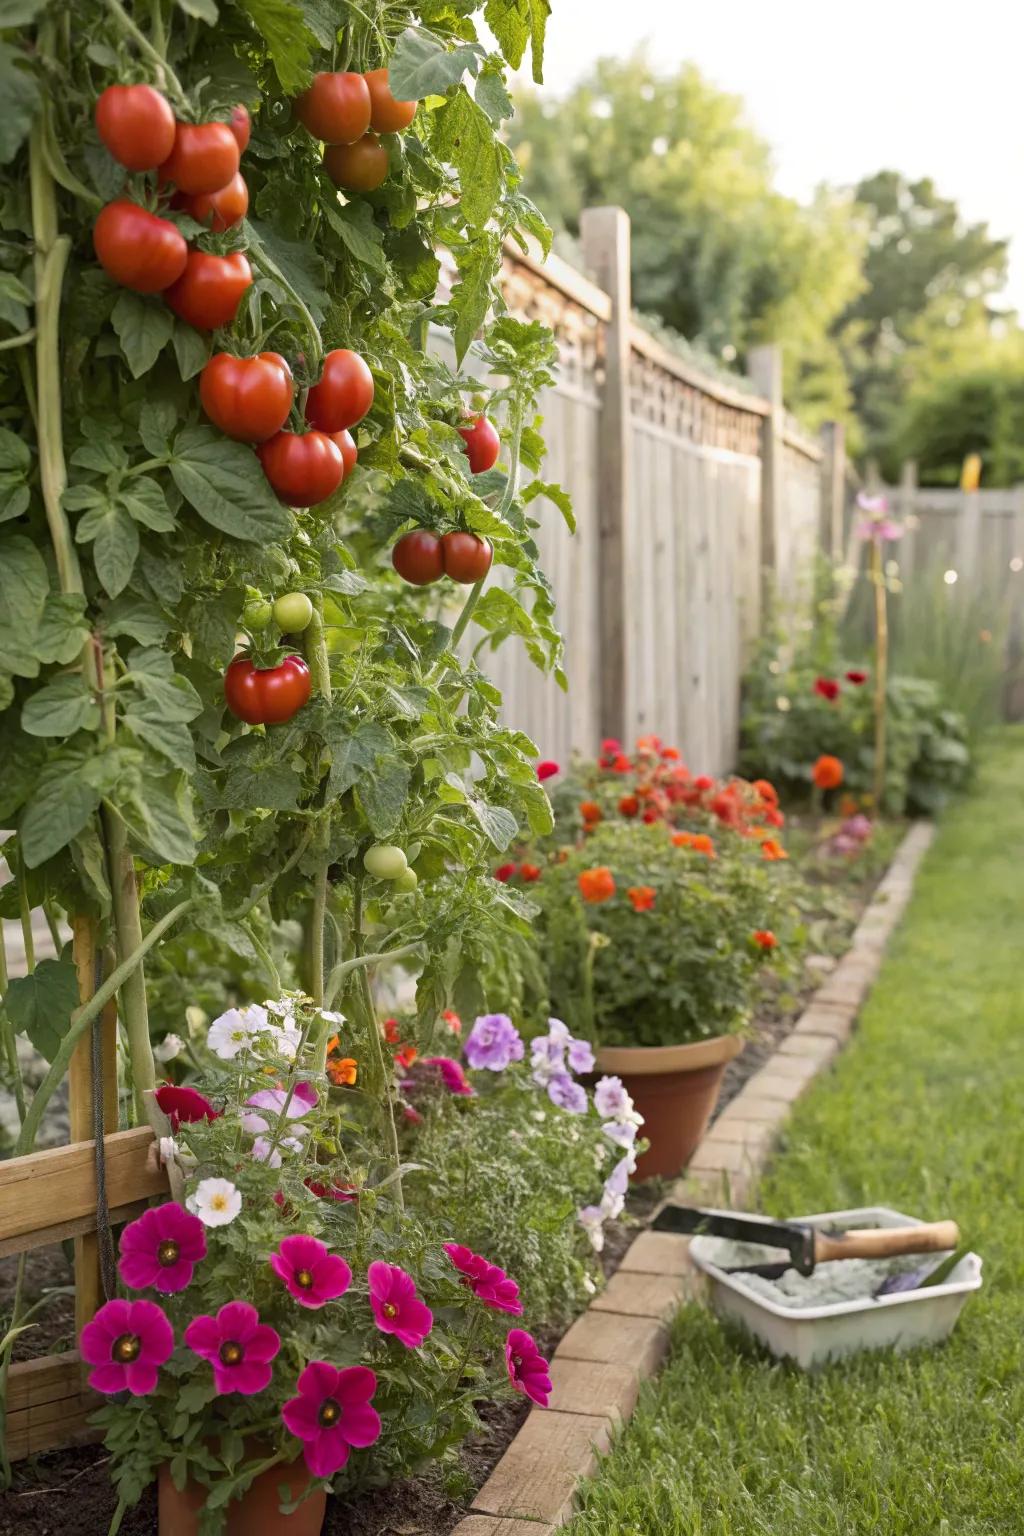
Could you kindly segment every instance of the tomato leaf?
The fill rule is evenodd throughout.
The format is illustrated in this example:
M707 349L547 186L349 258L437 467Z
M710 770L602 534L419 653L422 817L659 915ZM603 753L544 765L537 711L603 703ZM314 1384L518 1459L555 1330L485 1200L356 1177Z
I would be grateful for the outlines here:
M312 51L318 46L318 39L307 25L301 7L290 0L235 0L236 7L246 14L265 41L283 91L287 94L297 94L308 84L311 72Z
M424 30L410 27L400 35L388 64L390 90L398 100L422 100L428 96L444 96L451 86L458 85L467 70L474 74L478 71L480 48L468 43L449 51L434 37Z
M132 703L123 716L123 724L133 734L170 762L173 766L191 774L196 771L196 760L191 733L186 723L175 719L168 719L159 702L152 699L144 699Z
M115 637L127 635L143 646L159 646L171 627L170 622L151 601L128 594L123 594L108 605L104 617L103 626L108 636Z
M186 15L194 19L202 20L210 25L215 25L218 20L218 7L214 0L176 0L178 8Z
M411 774L408 766L395 756L378 760L373 773L362 776L356 787L356 792L374 835L380 838L388 836L398 825L409 791Z
M532 49L533 80L540 85L543 78L543 58L546 24L551 11L549 0L487 0L484 10L484 17L499 44L505 57L514 70L520 67L528 44Z
M383 234L374 221L370 204L361 201L340 205L335 196L326 199L321 205L327 221L355 259L377 273L383 273L386 269L383 248Z
M75 660L84 647L89 632L84 619L86 602L84 595L75 593L65 594L50 592L47 597L34 639L34 651L40 662L66 665Z
M518 821L510 811L502 807L493 806L476 796L468 796L467 804L490 842L499 851L504 851L511 843L518 833Z
M0 113L0 164L8 164L18 152L28 134L39 105L39 92L37 83L32 74L17 66L20 55L6 45L0 44L0 99L3 103L3 109ZM0 20L0 26L20 24L14 21ZM15 9L25 10L23 4Z
M199 373L209 360L210 350L208 339L199 332L179 319L175 325L172 338L172 343L181 378L186 381Z
M501 173L498 146L493 128L486 114L463 88L437 113L435 128L435 147L438 154L455 165L460 175L461 211L471 226L482 230L491 218L501 191Z
M37 867L65 847L85 826L100 803L101 795L99 789L85 779L80 772L52 773L39 785L23 811L18 827L19 843L26 865L30 868ZM59 758L50 763L51 770L59 767Z
M453 334L457 360L460 365L484 321L492 301L491 283L499 253L498 237L490 230L459 248L456 253L459 281L452 291L450 303L457 317Z
M118 500L134 521L156 532L170 532L176 527L176 520L168 508L163 490L157 481L147 476L136 476L125 483L118 493Z
M31 464L31 454L26 444L7 428L0 428L0 522L9 521L22 515L28 507L30 498L27 482L27 473Z
M554 503L562 515L571 534L576 532L576 522L573 510L571 497L559 484L534 480L525 489L521 494L521 501L526 505L538 497L542 497Z
M79 992L75 965L69 961L47 958L40 960L31 974L11 980L5 995L5 1008L15 1032L25 1034L46 1062L52 1062L70 1025L72 1012L79 1006Z
M69 737L81 729L97 730L100 722L100 707L81 674L60 676L36 692L27 700L22 710L21 721L22 729L31 735L42 737Z
M149 302L135 293L125 291L120 294L111 314L111 322L120 342L122 351L134 378L138 378L149 371L174 331L175 321L173 314L159 298Z
M195 828L191 811L188 781L181 773L155 777L147 775L139 791L120 803L120 809L129 831L141 846L149 862L155 865L167 864L190 865L195 859Z
M127 586L139 552L139 535L135 523L124 508L110 501L105 501L86 511L76 527L75 538L78 543L93 541L93 554L97 575L109 596L115 597Z
M227 440L211 428L197 426L184 429L175 440L170 468L175 484L196 512L208 523L231 536L262 545L288 535L292 525L292 517L274 495L256 457L248 446Z

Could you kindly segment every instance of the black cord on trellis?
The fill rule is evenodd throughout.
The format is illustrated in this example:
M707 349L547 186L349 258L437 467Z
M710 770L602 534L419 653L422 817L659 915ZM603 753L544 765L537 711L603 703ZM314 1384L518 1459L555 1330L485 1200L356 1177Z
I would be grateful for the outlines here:
M94 1138L97 1205L96 1225L99 1266L102 1287L105 1299L110 1300L116 1292L116 1272L112 1229L110 1224L106 1182L104 1094L103 1071L103 1014L94 1019L91 1026L92 1114ZM103 953L97 948L95 957L94 990L98 991L103 981Z

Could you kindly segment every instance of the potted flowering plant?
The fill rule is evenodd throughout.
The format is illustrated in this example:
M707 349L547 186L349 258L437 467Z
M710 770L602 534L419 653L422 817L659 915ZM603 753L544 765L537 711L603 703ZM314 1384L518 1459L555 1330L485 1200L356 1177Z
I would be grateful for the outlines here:
M111 1397L96 1420L105 1428L122 1511L157 1477L161 1536L228 1531L232 1536L317 1535L328 1489L397 1476L443 1451L475 1425L473 1400L511 1387L545 1406L550 1388L545 1360L518 1320L524 1309L515 1279L446 1229L426 1222L403 1196L402 1170L384 1159L378 1127L355 1089L335 1086L323 1066L328 1045L346 1021L300 995L229 1011L211 1025L207 1040L219 1063L199 1085L158 1087L150 1110L166 1132L159 1145L175 1198L148 1210L122 1230L118 1273L125 1295L108 1301L82 1332L80 1345L93 1388Z
M530 898L541 908L537 925L550 1007L574 1029L598 1041L597 1068L621 1077L646 1121L650 1150L638 1161L640 1173L674 1175L685 1165L712 1115L726 1065L741 1049L764 965L785 965L799 935L779 834L783 820L772 785L691 775L677 752L648 736L630 758L617 742L605 742L597 764L575 772L554 796L559 821L540 878L530 881ZM574 829L575 842L567 847L564 831Z

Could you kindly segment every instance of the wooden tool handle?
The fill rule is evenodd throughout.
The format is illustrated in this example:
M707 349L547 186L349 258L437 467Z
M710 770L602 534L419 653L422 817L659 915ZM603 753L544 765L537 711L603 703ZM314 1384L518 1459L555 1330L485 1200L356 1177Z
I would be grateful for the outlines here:
M959 1246L960 1236L957 1224L952 1219L938 1222L905 1227L851 1230L837 1236L815 1233L814 1242L815 1263L852 1258L879 1258L899 1255L954 1250Z

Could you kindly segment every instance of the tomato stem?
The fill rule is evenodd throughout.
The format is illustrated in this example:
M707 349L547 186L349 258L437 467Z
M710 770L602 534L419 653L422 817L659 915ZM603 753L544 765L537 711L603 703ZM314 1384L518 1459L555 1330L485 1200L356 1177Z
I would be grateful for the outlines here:
M386 1107L385 1128L389 1141L394 1174L396 1201L399 1211L404 1211L404 1199L400 1169L401 1165L391 1079L365 964L355 971L356 989L365 1019L366 1030L374 1048L378 1095ZM363 878L361 874L355 877L353 895L352 939L356 958L363 959L363 945L362 912L363 908Z
M245 226L249 241L247 253L254 263L283 288L303 317L313 348L314 361L318 366L324 354L319 330L313 317L306 304L266 251L254 231L250 223L246 221Z
M172 92L183 105L187 102L186 94L176 75L161 53L130 18L118 0L106 0L107 7L122 30L133 40L140 51L154 66L160 75L161 84L168 84Z

